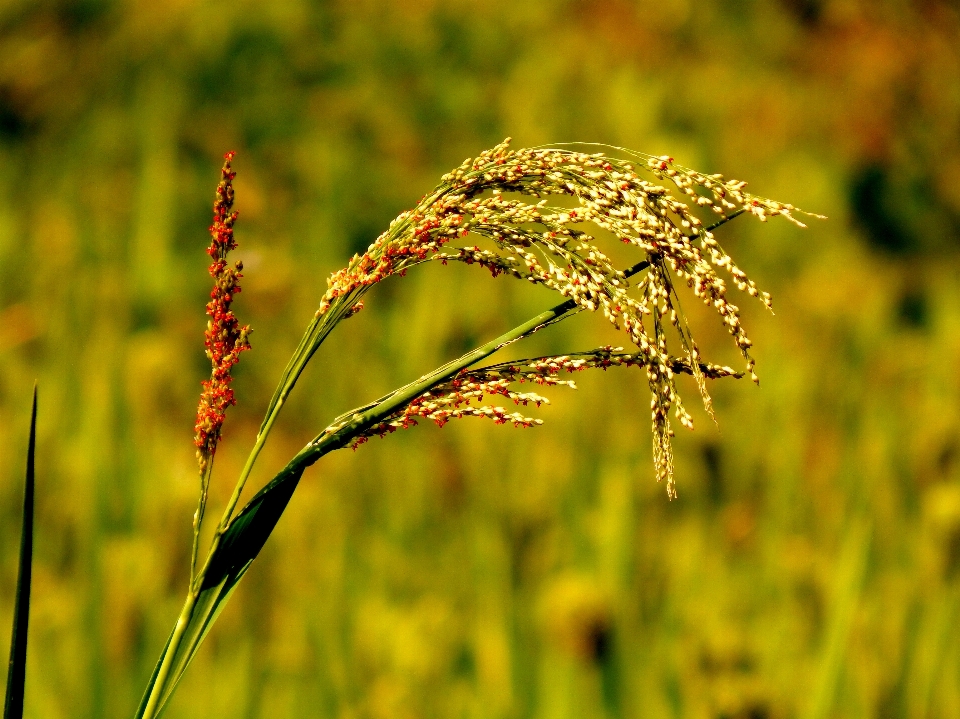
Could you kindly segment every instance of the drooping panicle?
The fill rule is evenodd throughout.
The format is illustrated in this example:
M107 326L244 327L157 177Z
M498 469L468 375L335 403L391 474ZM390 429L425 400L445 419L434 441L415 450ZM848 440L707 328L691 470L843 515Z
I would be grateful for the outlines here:
M730 300L725 273L736 288L771 308L770 295L760 291L716 241L712 229L743 213L763 220L779 215L801 226L796 207L745 192L745 183L685 168L666 156L653 156L613 147L614 154L588 153L565 148L510 149L509 139L456 167L415 208L399 215L379 238L330 278L316 318L331 325L355 312L362 297L374 284L426 261L457 262L483 267L494 276L510 276L553 290L583 310L601 313L614 327L625 332L642 357L651 397L654 465L670 496L674 496L671 414L683 427L692 428L693 419L681 401L674 376L677 358L682 358L696 381L707 414L713 415L699 350L681 309L677 289L684 284L719 317L743 357L748 375L758 381L739 307ZM646 272L633 282L615 266L591 232L592 224L643 254ZM407 408L405 417L390 419L408 426L414 416L437 418L449 410L469 416L454 392L449 398L426 397ZM486 243L456 246L467 235ZM701 216L718 215L717 223L707 225ZM494 413L494 418L516 421L512 415ZM515 423L529 427L526 417Z
M206 354L211 363L211 377L202 383L203 390L198 407L195 429L195 441L201 474L205 472L209 462L215 453L227 407L236 403L231 385L231 369L239 360L241 353L250 348L248 337L251 331L248 325L241 326L231 309L233 299L241 290L240 284L242 265L239 261L230 266L226 258L228 253L236 247L233 226L239 214L233 210L234 190L232 182L236 175L231 166L235 152L227 152L213 207L213 223L210 228L211 243L207 250L212 260L209 270L214 282L206 308L208 319L205 335Z

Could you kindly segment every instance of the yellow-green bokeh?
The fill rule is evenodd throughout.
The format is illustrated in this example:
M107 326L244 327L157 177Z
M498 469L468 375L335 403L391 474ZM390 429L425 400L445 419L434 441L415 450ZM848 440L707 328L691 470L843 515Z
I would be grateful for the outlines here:
M671 155L687 166L749 180L753 191L830 216L804 232L783 221L738 220L717 234L741 266L774 298L776 317L742 298L763 384L729 381L713 387L720 431L700 411L697 430L676 438L679 501L668 502L651 469L647 392L640 372L625 370L578 376L579 392L553 391L543 427L523 431L471 421L404 432L326 458L307 474L274 536L222 616L177 694L168 718L695 718L960 717L960 60L960 13L955 2L888 0L547 0L540 2L234 0L1 0L0 5L0 654L6 656L15 574L19 499L33 379L40 387L37 551L27 690L27 717L130 717L179 608L186 581L197 475L191 438L200 381L208 370L202 350L209 212L223 152L237 149L237 236L247 276L233 309L256 330L235 376L239 405L231 410L218 456L210 510L215 517L228 495L276 381L333 272L462 160L510 135L517 146L582 139ZM299 385L260 463L255 482L262 483L333 416L412 378L556 302L549 293L474 268L427 266L375 289L364 311L332 335ZM574 350L622 341L600 318L583 316L535 337L520 353ZM723 327L686 301L707 359L737 361Z

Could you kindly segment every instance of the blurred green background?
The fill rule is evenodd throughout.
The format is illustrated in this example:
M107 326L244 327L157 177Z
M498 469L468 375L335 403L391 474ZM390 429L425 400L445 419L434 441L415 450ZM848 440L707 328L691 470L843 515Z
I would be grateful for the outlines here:
M183 599L197 479L191 429L201 380L209 371L202 351L209 215L223 151L237 149L237 238L248 271L235 311L256 333L236 373L237 396L217 458L212 513L218 517L282 368L325 289L325 279L463 159L511 135L516 146L573 140L611 142L750 181L753 191L830 216L804 232L783 221L736 220L718 235L739 263L775 299L776 317L743 298L763 385L732 381L713 385L720 431L699 411L697 431L676 438L679 501L668 502L651 466L647 391L641 374L630 369L578 376L579 392L555 391L542 428L520 431L473 421L416 429L327 457L307 475L276 533L212 632L167 717L701 718L960 717L960 5L936 0L381 1L1 0L0 5L0 653L7 655L30 394L35 377L40 387L37 559L28 674L27 717L130 717ZM556 303L548 292L467 267L428 266L374 290L366 310L331 337L298 387L255 476L260 485L330 419ZM582 349L621 340L599 317L580 317L535 337L519 354ZM695 311L695 331L709 360L734 363L733 346L715 318Z

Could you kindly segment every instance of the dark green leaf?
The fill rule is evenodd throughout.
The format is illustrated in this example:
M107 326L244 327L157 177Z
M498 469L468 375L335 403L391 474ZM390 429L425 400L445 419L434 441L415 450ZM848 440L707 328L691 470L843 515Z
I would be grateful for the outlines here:
M37 405L36 385L34 389L25 483L19 565L6 692L3 719L23 719L30 594L32 571L34 505L35 483L35 452Z

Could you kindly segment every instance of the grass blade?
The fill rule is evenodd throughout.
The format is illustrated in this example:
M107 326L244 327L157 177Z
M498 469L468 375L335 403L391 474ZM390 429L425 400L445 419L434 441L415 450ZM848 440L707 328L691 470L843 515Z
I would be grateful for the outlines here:
M4 709L4 719L22 719L24 708L24 695L31 581L32 577L33 535L35 484L35 456L37 401L37 391L35 385L34 390L26 469L18 578L17 582L9 664Z

